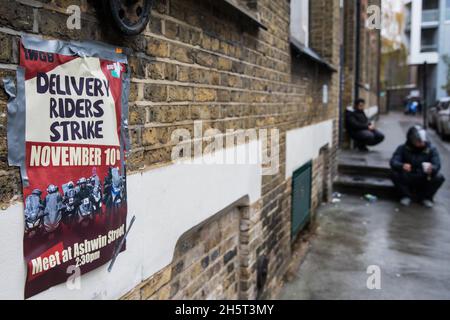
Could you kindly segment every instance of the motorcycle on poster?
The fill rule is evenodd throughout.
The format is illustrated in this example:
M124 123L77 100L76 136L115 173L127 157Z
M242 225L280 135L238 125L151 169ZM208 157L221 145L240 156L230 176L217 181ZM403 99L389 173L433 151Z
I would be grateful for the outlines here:
M24 210L24 254L27 266L25 297L30 297L57 284L65 282L71 275L67 270L76 266L83 274L101 266L111 260L126 231L127 207L125 159L128 149L128 111L129 75L126 56L118 49L97 43L66 42L23 36L20 42L20 65L17 71L17 84L15 88L9 85L11 99L8 105L8 136L9 164L20 167L23 184Z

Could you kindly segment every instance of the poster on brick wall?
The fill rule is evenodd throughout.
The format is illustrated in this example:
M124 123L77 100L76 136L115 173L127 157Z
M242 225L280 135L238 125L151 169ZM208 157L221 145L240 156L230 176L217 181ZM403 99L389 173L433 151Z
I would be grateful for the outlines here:
M67 42L26 36L20 40L20 61L15 88L5 81L5 86L11 97L8 107L8 138L9 164L20 167L23 185L24 216L24 254L27 270L25 289L25 299L55 285L66 282L75 275L84 274L107 263L120 251L125 250L124 237L126 229L127 201L125 159L128 148L127 120L128 114L129 76L126 57L120 49L93 42Z

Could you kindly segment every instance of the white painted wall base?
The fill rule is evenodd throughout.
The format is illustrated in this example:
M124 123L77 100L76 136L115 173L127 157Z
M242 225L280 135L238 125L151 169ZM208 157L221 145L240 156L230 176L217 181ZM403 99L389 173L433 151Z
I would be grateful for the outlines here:
M81 276L81 290L68 290L65 284L59 284L31 298L33 299L118 299L146 279L171 263L175 247L179 238L187 231L243 197L247 197L249 206L261 198L262 170L259 163L248 164L221 165L219 161L211 161L212 156L207 156L199 163L217 163L215 164L175 164L139 174L130 175L127 180L128 194L128 221L135 214L137 219L128 237L127 250L119 255L112 272L108 274L106 265ZM23 295L26 269L23 257L23 204L15 204L0 214L0 299L23 299ZM290 177L294 171L308 161L318 156L320 148L327 144L332 145L332 120L288 132L286 144L286 178ZM238 154L244 149L261 154L261 146L257 141L224 151ZM216 158L224 160L224 154L217 153ZM259 158L257 154L252 158Z
M175 164L139 174L130 175L127 180L129 209L128 220L136 214L136 221L128 236L127 250L119 255L111 273L106 272L107 264L82 276L80 290L68 290L65 284L59 284L31 298L34 299L116 299L127 293L141 282L171 263L177 240L185 232L241 198L247 196L251 205L261 197L261 165L254 164L218 165ZM23 204L17 204L0 213L0 276L0 299L23 299L26 269L23 257ZM245 145L236 148L261 151L258 142L252 142L257 144L257 147Z
M327 144L331 147L333 144L333 123L331 119L317 124L289 131L286 134L286 179L292 177L293 172L301 167L308 162L319 156L320 149Z

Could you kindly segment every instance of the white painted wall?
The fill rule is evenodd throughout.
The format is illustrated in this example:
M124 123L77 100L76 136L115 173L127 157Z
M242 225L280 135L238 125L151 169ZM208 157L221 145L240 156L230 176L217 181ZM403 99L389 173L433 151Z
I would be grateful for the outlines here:
M111 273L107 273L107 264L82 276L80 290L67 290L65 283L55 286L31 298L34 299L116 299L122 296L149 277L171 263L177 240L187 231L243 197L248 196L248 205L256 202L261 196L262 171L260 163L231 165L209 164L183 164L179 163L142 173L130 175L127 180L129 209L128 220L135 214L137 219L127 238L127 250L119 255ZM16 204L0 213L0 299L23 299L26 269L23 257L23 204ZM295 170L319 155L320 148L327 144L332 145L332 120L288 132L286 143L286 178L290 177ZM261 153L261 145L257 142L224 151L229 153L254 152ZM224 155L218 152L216 161L211 161L212 156L203 157L202 163L220 163L219 159L223 159Z
M330 120L306 127L288 131L286 135L286 179L292 177L293 172L301 167L308 162L319 156L320 150L323 146L329 144L330 148L333 144L333 123L331 119Z
M261 165L254 164L218 165L175 164L140 174L130 175L127 180L129 209L128 220L135 214L137 219L127 238L127 250L119 255L111 273L106 272L107 264L82 276L80 290L69 291L63 283L33 297L33 299L117 299L140 283L172 262L176 242L182 234L244 196L249 196L249 204L256 202L261 196ZM0 213L0 299L23 299L23 294L26 270L23 255L23 204L17 204ZM252 142L250 146L246 145L237 148L262 152L258 142ZM227 152L240 152L228 148ZM256 149L252 144L257 143Z

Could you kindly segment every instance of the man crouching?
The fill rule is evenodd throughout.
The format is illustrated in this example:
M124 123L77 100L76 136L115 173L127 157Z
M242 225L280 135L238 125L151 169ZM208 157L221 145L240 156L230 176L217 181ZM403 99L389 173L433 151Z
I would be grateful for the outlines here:
M400 203L404 206L410 206L414 195L427 208L432 208L434 205L433 200L434 196L446 179L439 173L441 168L440 156L436 148L428 141L426 132L421 126L415 126L410 128L407 134L407 142L397 148L390 162L392 170L392 179L401 197Z

